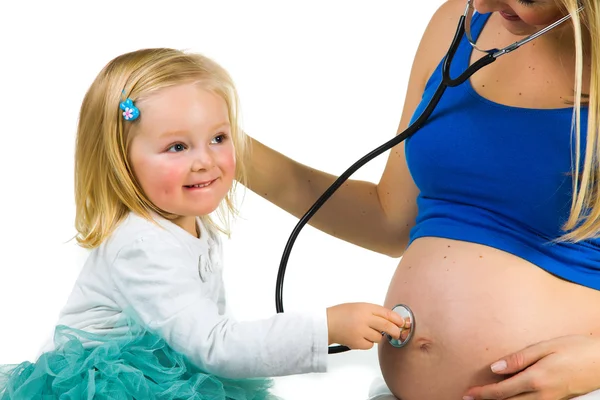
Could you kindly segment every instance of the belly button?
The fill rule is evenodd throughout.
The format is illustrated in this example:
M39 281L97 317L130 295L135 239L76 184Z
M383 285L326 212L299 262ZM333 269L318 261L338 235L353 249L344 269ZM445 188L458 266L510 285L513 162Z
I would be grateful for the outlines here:
M415 342L418 347L418 348L421 352L428 353L431 351L434 344L431 340L423 338L417 338Z

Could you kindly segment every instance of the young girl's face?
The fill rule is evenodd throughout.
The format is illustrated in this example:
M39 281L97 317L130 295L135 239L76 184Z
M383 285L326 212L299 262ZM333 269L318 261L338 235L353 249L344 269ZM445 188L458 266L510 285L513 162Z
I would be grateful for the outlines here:
M511 33L519 36L530 35L555 22L563 16L556 0L474 0L474 7L480 13L498 12L502 19L503 26Z
M195 217L213 212L229 191L235 177L235 152L231 135L227 104L221 97L201 88L198 84L189 83L163 89L136 105L140 110L140 124L134 129L129 155L134 173L145 194L158 208L181 217L174 222L195 235Z

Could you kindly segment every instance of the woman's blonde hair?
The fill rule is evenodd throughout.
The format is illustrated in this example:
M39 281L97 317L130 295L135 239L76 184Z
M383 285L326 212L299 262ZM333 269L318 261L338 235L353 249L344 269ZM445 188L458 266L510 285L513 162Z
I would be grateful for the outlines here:
M573 241L589 239L600 235L600 193L598 189L600 184L600 45L600 12L598 0L557 0L571 15L574 28L576 52L575 100L574 111L575 155L573 162L573 198L569 218L563 227L567 232L561 239ZM584 54L585 31L590 33L590 41L591 75L589 88L583 88ZM588 106L588 122L585 151L583 158L583 167L580 166L582 157L580 149L581 137L581 106L584 101ZM579 14L578 10L582 5L583 9Z
M234 202L234 193L237 183L246 184L246 163L248 144L247 138L239 126L237 92L230 76L221 66L204 56L166 48L140 50L121 55L109 62L99 74L85 95L80 112L76 141L75 164L76 238L79 244L86 248L94 248L101 244L130 211L150 219L153 211L170 220L177 217L159 209L147 198L133 174L128 155L131 127L143 118L143 112L137 120L125 121L118 105L128 97L135 103L163 88L193 82L221 97L227 104L236 159L235 182L216 212L223 225L218 225L208 216L201 216L203 221L229 235L230 220L237 212Z

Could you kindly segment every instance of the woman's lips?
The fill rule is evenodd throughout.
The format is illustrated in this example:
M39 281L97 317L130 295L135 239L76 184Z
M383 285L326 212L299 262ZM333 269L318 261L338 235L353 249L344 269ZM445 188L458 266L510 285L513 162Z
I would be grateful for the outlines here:
M501 16L507 20L512 21L519 21L520 19L517 15L508 13L503 11L499 11L499 13Z

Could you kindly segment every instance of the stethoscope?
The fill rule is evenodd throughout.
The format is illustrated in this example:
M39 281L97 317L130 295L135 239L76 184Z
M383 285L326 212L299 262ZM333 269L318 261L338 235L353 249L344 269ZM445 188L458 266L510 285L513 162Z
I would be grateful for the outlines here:
M467 4L464 12L459 21L455 35L442 65L442 80L422 114L404 131L366 155L356 162L342 174L338 178L321 196L301 218L292 232L289 238L283 253L276 281L276 309L278 313L283 312L282 291L285 271L292 247L300 231L308 221L342 184L355 172L369 161L400 143L418 131L424 124L439 102L446 88L458 86L468 79L476 72L485 66L495 61L498 57L511 52L551 30L571 18L569 14L554 23L531 35L502 49L483 50L478 48L471 34L471 22L474 12L473 0L467 0ZM460 44L462 38L465 33L469 43L474 49L487 54L466 69L457 79L450 78L450 67L454 56ZM385 332L382 333L392 346L399 348L409 343L414 334L416 327L416 320L413 312L406 304L398 304L392 310L410 322L407 335L402 333L400 339L395 339ZM329 354L333 354L348 351L349 347L337 345L329 347ZM584 7L580 7L577 11L579 13Z

